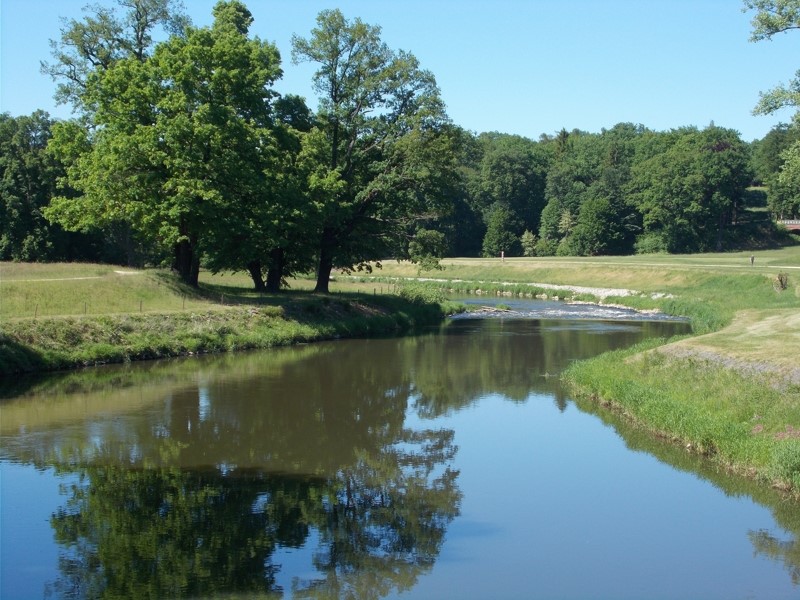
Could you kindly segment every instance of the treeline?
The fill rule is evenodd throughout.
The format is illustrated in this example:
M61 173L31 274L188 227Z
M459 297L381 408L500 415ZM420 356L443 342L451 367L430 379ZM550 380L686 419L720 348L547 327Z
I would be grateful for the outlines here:
M41 111L22 117L0 116L3 217L0 227L0 260L82 260L171 265L186 282L196 286L199 269L249 271L256 289L278 290L286 277L299 272L317 272L317 291L326 291L332 269L359 269L386 258L409 258L431 269L442 256L590 255L721 250L746 242L735 234L748 205L763 198L747 191L752 184L766 184L768 208L778 218L800 215L800 193L782 174L787 152L800 140L797 126L778 126L759 142L745 143L736 131L713 126L656 132L639 125L620 124L596 134L564 130L536 141L508 134L468 132L449 121L434 78L409 52L391 50L380 40L380 27L346 19L338 10L321 12L308 38L293 36L292 60L316 64L313 85L319 95L316 113L298 95L279 95L272 86L283 75L278 48L249 34L252 15L239 0L218 2L211 27L194 28L172 0L132 0L118 3L125 13L96 6L83 21L68 21L54 45L53 61L42 66L58 83L56 98L73 106L78 118L56 123Z
M494 256L504 252L506 256L601 255L659 252L697 252L726 249L739 242L732 227L740 222L748 204L763 202L762 197L747 190L754 183L757 163L764 181L771 181L780 166L776 161L767 165L765 157L779 151L780 145L746 144L736 131L711 125L703 130L690 127L659 133L638 125L622 123L596 134L563 130L554 136L543 136L537 141L509 135L485 134L469 139L472 145L471 160L462 162L466 194L461 195L460 223L471 223L468 236L460 226L456 254ZM793 206L785 212L798 212L800 197L795 197Z

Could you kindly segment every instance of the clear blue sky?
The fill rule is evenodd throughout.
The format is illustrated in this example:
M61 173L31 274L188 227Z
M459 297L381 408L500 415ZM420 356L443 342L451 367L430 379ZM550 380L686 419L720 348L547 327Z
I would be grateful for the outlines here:
M562 128L597 132L621 122L639 123L657 131L691 125L703 128L710 123L738 130L746 141L763 137L775 124L791 120L791 112L765 117L750 114L760 92L789 80L800 66L800 32L784 34L769 42L749 43L751 13L743 13L740 0L348 0L324 2L316 0L248 0L255 21L250 32L277 45L283 57L284 78L277 87L280 92L301 94L316 108L316 99L310 85L311 66L291 64L291 35L308 36L319 10L339 7L347 18L382 26L384 39L391 48L410 51L435 75L453 121L468 130L514 133L537 139L541 133L553 134ZM39 61L49 59L49 39L58 37L60 17L79 18L88 0L0 0L0 109L16 116L41 108L62 119L70 116L69 108L53 104L54 83L39 71ZM183 0L195 25L210 25L214 0Z

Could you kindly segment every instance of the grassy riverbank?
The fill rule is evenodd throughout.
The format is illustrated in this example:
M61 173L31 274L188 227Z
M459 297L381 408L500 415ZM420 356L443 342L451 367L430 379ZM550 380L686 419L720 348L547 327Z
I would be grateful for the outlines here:
M257 294L240 284L247 283L235 277L205 277L199 290L184 287L168 273L157 271L138 271L101 265L22 265L0 264L0 375L50 370L175 356L265 348L327 339L395 334L441 321L444 308L435 298L423 298L410 287L402 294L371 295L355 291L316 297L306 292Z
M431 275L454 289L522 292L537 288L536 281L564 285L564 289L548 291L563 297L575 294L568 287L596 287L596 300L644 309L654 309L690 317L695 335L681 340L652 340L641 346L573 364L563 375L578 397L613 408L638 426L684 447L686 451L705 455L719 466L782 488L800 497L800 247L758 253L752 266L748 253L680 256L648 256L584 259L461 259L444 262L445 270ZM414 277L414 266L391 264L384 269L382 277ZM779 284L779 275L784 276L785 290Z
M800 496L800 385L789 384L769 373L747 372L726 366L714 358L704 359L697 356L674 356L668 350L668 346L655 347L658 342L651 341L645 345L607 354L572 365L563 375L580 397L594 400L619 411L639 426L685 447L687 451L705 455L721 467L768 482Z
M680 256L651 256L585 259L454 259L444 261L444 270L425 275L440 280L430 285L466 292L538 294L600 301L690 317L695 336L680 340L663 340L573 365L563 376L580 396L612 407L640 426L714 460L718 465L800 493L800 247L759 252L752 266L747 253ZM199 290L184 288L165 272L135 271L96 265L0 265L0 374L150 358L267 347L314 340L398 332L442 319L441 299L405 282L420 277L415 266L389 261L373 278L337 276L330 296L315 296L298 291L270 296L253 293L245 276L204 276ZM294 290L303 290L313 283L293 281ZM387 293L397 291L399 281L406 297Z

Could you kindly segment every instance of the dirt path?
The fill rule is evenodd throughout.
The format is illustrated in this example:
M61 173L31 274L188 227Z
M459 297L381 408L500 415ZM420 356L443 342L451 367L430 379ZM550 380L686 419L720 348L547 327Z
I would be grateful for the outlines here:
M10 279L4 278L3 281L16 283L21 282L49 282L66 281L89 280L103 279L108 275L103 275L101 276L84 276L72 277L50 278L44 278L32 279L26 278ZM120 276L140 275L144 272L136 271L127 271L115 270L113 273Z

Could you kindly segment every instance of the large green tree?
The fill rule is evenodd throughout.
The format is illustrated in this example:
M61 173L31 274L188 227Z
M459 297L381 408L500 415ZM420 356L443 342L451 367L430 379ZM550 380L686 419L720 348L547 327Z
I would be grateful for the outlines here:
M282 190L269 175L280 161L280 150L273 128L271 85L281 75L279 51L270 43L247 36L252 15L240 1L219 2L214 9L214 25L203 28L187 28L183 36L174 36L157 46L151 58L125 58L90 76L84 97L95 109L91 118L95 128L89 150L77 156L69 171L70 183L83 194L80 198L55 198L49 214L74 229L90 221L126 219L155 242L173 249L173 267L188 284L197 285L201 253L216 251L226 256L220 262L230 266L231 243L238 243L240 261L251 262L253 247L235 238L240 230L269 223L262 212L274 208L271 195ZM70 143L57 136L56 147L62 148Z
M42 261L58 257L58 250L54 247L55 237L61 237L47 221L42 214L42 208L47 205L55 190L57 177L62 174L60 164L46 153L46 146L51 134L52 122L46 112L38 111L31 115L15 118L7 113L0 114L0 199L0 260Z
M64 163L46 149L57 125L44 111L36 111L28 116L13 117L6 113L0 114L0 260L31 261L100 261L123 262L131 259L130 237L119 235L125 232L112 229L77 232L65 231L59 224L51 222L43 215L57 189L57 181L65 175ZM72 190L65 190L68 195Z
M451 128L433 75L420 67L416 58L408 52L390 50L380 37L380 27L367 24L358 19L349 22L338 9L321 11L309 38L292 37L294 62L310 62L318 65L312 81L320 97L317 126L306 138L307 147L305 156L316 165L309 169L308 183L317 219L318 256L316 292L327 292L333 267L349 269L398 253L415 230L414 221L428 219L445 211L454 172Z
M670 133L665 150L634 166L631 188L638 210L643 214L644 233L659 235L670 252L693 252L722 249L726 227L734 221L737 211L741 209L745 190L751 179L747 149L736 131L712 126L700 131L688 128Z
M767 202L770 212L779 219L787 218L800 214L800 188L797 184L791 185L792 174L784 168L787 163L788 151L800 141L800 127L796 124L779 124L771 129L764 138L755 142L751 145L752 153L751 161L756 183L767 186Z
M504 202L496 202L486 212L486 233L483 239L482 253L483 257L517 256L521 254L520 230L524 228L512 209Z
M744 0L745 10L756 10L752 23L751 41L771 40L775 35L793 30L800 29L800 0ZM781 207L782 216L795 216L800 214L800 187L800 141L796 141L781 154L783 163L776 179L772 182L775 189L772 195ZM788 84L782 84L760 95L760 99L754 111L755 114L772 114L784 108L796 108L794 117L795 127L800 127L800 97L800 69Z
M621 123L596 135L578 131L568 133L562 130L555 139L548 142L553 148L554 157L547 174L546 198L547 203L541 215L539 250L540 254L625 254L631 251L639 219L636 209L629 203L627 190L633 165L644 159L645 142L652 134L640 125Z

